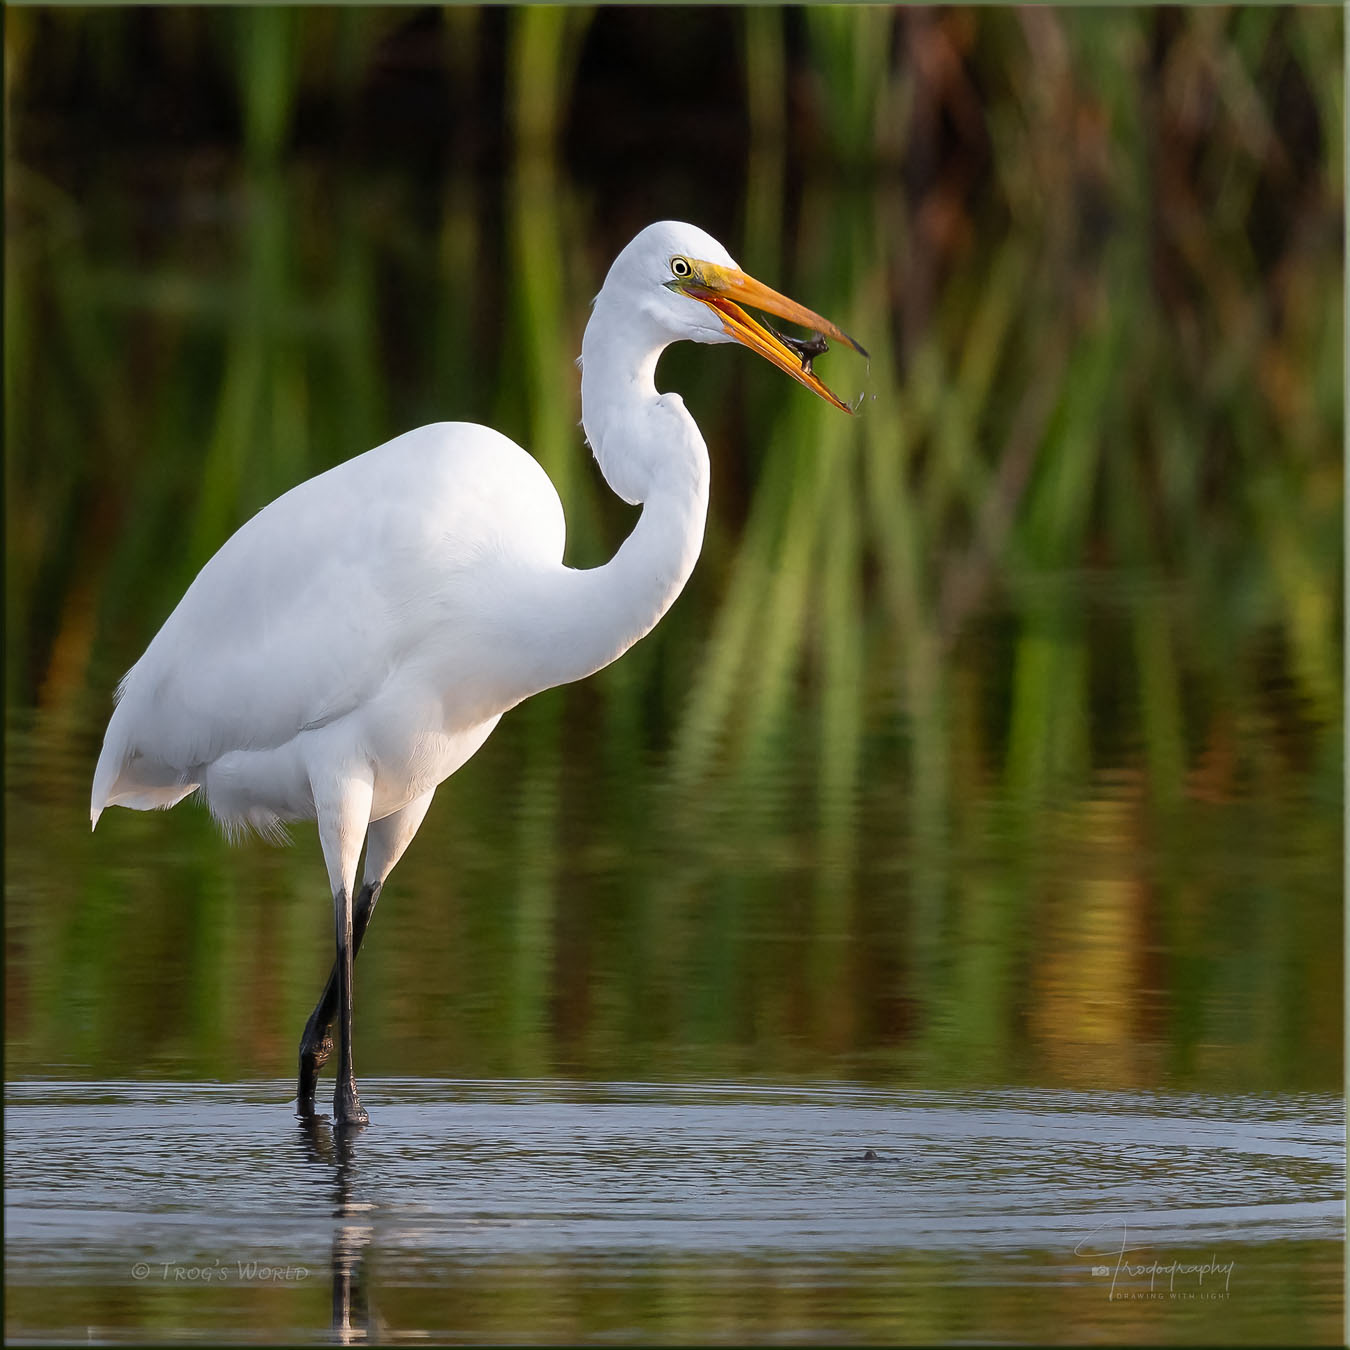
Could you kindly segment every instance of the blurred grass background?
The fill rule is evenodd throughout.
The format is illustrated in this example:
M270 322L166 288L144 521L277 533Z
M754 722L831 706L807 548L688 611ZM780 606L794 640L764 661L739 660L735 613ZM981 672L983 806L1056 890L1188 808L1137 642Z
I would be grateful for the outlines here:
M365 1073L878 1076L910 1082L1065 1082L1260 1090L1342 1083L1343 14L1337 9L540 8L10 8L5 13L6 1005L10 1073L284 1075L329 960L326 888L311 828L288 850L224 846L201 811L110 815L88 836L87 791L114 685L230 530L293 483L426 420L483 420L532 449L564 497L572 565L605 561L635 518L606 488L581 442L575 358L590 301L617 249L652 218L689 218L721 238L746 269L848 327L873 355L829 354L819 370L861 413L846 420L740 352L677 347L661 363L705 430L715 475L707 545L690 587L656 632L607 672L518 709L441 795L391 887L359 969Z

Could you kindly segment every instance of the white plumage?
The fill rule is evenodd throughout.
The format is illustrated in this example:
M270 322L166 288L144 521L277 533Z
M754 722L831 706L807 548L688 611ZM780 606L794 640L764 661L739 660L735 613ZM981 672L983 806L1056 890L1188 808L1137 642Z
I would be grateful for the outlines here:
M222 824L268 829L280 821L313 817L312 781L353 757L365 757L376 771L372 819L388 815L442 780L462 764L510 702L503 698L513 646L511 628L532 588L545 589L551 570L561 579L565 523L557 492L535 460L500 434L481 426L454 423L423 426L284 493L241 527L203 569L124 682L94 778L92 818L106 806L169 807L198 787Z
M609 484L622 498L645 505L637 526L608 565L584 571L563 566L565 522L557 492L534 458L491 428L444 422L407 433L297 486L246 522L208 562L121 685L94 776L90 820L109 806L168 808L196 790L225 828L277 832L284 821L316 818L335 901L338 961L301 1046L300 1109L312 1112L313 1081L331 1046L326 1029L340 1003L345 1034L334 1116L342 1124L364 1122L350 1070L350 964L384 880L420 824L436 787L480 747L504 712L534 692L583 677L609 663L652 628L680 592L701 549L708 493L707 447L677 394L658 394L653 380L658 355L672 340L741 341L841 408L793 346L743 313L745 302L853 342L828 322L745 276L718 243L696 227L667 221L643 230L617 257L595 302L583 341L582 406L586 436ZM358 857L370 836L353 937L352 910Z

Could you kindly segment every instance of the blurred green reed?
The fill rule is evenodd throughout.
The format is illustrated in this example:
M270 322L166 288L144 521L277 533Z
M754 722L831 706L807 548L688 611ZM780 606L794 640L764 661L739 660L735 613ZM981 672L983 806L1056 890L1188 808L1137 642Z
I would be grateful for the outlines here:
M454 780L400 872L361 970L376 1063L445 1072L881 1072L946 1077L1323 1085L1340 1079L1343 20L1338 10L919 10L813 6L737 13L749 156L662 212L701 220L715 193L736 192L738 233L725 241L747 268L841 322L870 348L870 364L836 351L819 368L860 410L849 420L734 351L672 353L665 367L705 429L716 468L707 549L687 593L653 635L593 682L533 699ZM97 174L82 197L30 145L26 92L99 47L86 98L113 99L132 77L128 15L13 10L7 24L6 402L9 990L11 1065L281 1073L328 958L315 849L222 851L201 812L109 818L90 841L83 800L113 685L229 530L292 483L423 420L486 420L533 450L564 498L573 565L603 562L634 518L603 485L581 443L575 355L617 203L646 199L631 180L583 187L562 147L587 41L603 10L450 8L441 60L464 81L500 43L506 158L493 182L455 156L431 190L394 157L374 168L292 144L305 99L353 103L401 21L398 11L163 11L157 31L181 61L229 71L240 134L227 157L148 151L134 186ZM169 211L176 227L144 230L149 209Z

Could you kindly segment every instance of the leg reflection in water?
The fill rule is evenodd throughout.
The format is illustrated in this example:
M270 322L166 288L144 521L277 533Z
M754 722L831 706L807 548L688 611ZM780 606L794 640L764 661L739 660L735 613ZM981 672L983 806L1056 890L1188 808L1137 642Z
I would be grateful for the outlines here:
M371 1204L352 1198L356 1174L356 1131L342 1128L333 1129L324 1118L309 1116L299 1120L299 1132L307 1161L334 1167L334 1223L332 1247L332 1304L331 1329L337 1342L346 1345L385 1340L386 1327L369 1301L367 1252L374 1230L370 1221Z

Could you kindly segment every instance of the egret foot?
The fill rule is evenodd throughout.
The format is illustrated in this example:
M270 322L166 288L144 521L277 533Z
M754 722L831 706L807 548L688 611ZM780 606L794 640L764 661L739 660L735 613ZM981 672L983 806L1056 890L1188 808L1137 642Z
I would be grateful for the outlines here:
M331 1038L327 1045L327 1052L320 1055L308 1055L302 1047L300 1056L297 1095L297 1115L303 1118L313 1117L315 1113L315 1097L318 1073L332 1048Z
M297 1101L297 1114L304 1116L314 1115L314 1100L318 1075L332 1054L334 1043L329 1024L319 1022L325 1011L321 1003L311 1017L305 1029L299 1050ZM327 1015L331 1021L331 1011Z
M342 1128L363 1127L369 1124L369 1116L360 1103L353 1084L348 1094L344 1093L340 1084L334 1095L333 1118L334 1127Z

